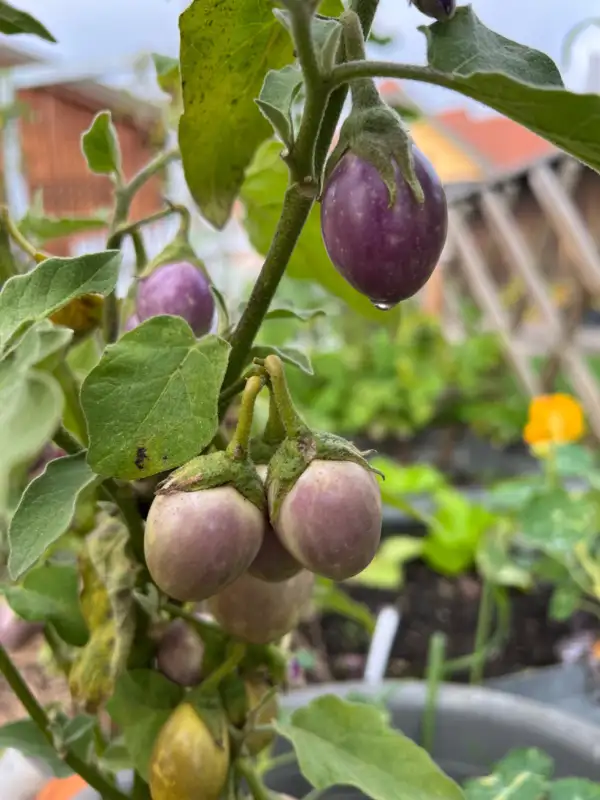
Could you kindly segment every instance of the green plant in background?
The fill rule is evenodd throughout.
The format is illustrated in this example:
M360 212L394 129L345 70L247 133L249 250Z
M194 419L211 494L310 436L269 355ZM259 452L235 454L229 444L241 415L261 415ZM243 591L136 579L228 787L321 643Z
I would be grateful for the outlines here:
M404 318L384 311L417 293L433 271L444 245L447 217L444 190L395 113L381 102L372 79L378 76L426 82L463 93L529 127L597 170L600 166L600 99L568 93L552 60L487 30L469 5L456 10L452 0L415 3L428 16L426 67L365 59L364 44L376 14L378 0L353 0L346 11L338 0L283 0L280 4L250 0L194 0L180 18L181 60L156 59L158 81L174 101L166 120L178 123L179 147L163 150L130 179L124 175L119 139L109 112L99 113L81 139L89 170L113 181L105 251L71 259L53 258L38 249L45 236L100 226L98 220L52 220L36 206L19 222L0 214L0 514L10 545L3 594L21 618L43 624L46 640L67 680L78 713L40 706L2 646L0 670L30 716L0 730L0 741L44 759L59 776L76 771L107 800L125 800L114 776L123 766L134 770L134 800L208 800L270 797L255 757L278 734L293 743L301 771L317 792L348 783L377 800L463 797L460 788L437 768L427 753L390 726L378 707L324 696L278 722L272 701L286 682L286 651L276 645L298 623L317 575L316 604L373 622L339 594L334 582L352 578L374 563L382 524L377 464L339 435L314 431L297 413L291 394L301 396L313 368L303 350L267 336L270 324L321 325L320 315L273 302L283 276L314 284L354 310L334 334L350 341L349 355L335 379L345 387L324 410L339 431L372 425L375 414L390 428L420 429L442 412L449 385L463 403L489 401L498 364L489 337L450 351L437 325L406 306ZM205 220L222 230L240 197L251 242L266 258L243 309L230 308L190 244L190 211L170 203L147 219L130 220L132 200L149 179L180 157L191 194ZM391 475L385 498L402 508L409 478L433 496L434 509L415 513L429 528L424 542L394 542L396 564L417 553L453 575L480 559L482 541L505 532L501 516L465 501L434 470L399 474L382 464ZM145 224L175 214L180 228L163 252L149 262L142 237ZM177 623L195 643L182 671L164 667L161 644ZM484 590L472 672L475 681L487 652L491 601L502 606L491 576ZM0 1L0 31L52 37L34 18ZM133 239L137 278L125 299L116 295L123 242ZM586 537L574 547L581 570L568 573L596 591L592 542ZM564 489L569 531L595 524L595 517ZM535 539L541 513L525 503L521 521ZM331 159L327 158L349 90L351 106ZM240 394L237 422L230 440L222 423ZM264 427L253 422L259 394L270 399ZM358 314L370 323L369 336L351 336ZM42 474L33 462L50 442L62 450L47 453ZM430 670L445 669L440 637ZM13 256L12 243L28 257L26 271ZM365 363L377 378L360 384ZM566 535L556 530L553 558ZM558 458L548 481L564 473ZM202 615L196 604L206 601L212 616ZM264 580L265 563L276 578Z

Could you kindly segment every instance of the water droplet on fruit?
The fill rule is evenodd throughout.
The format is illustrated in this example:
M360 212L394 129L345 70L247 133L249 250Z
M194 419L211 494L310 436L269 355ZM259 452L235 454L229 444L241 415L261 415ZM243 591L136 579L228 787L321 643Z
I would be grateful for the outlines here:
M388 311L395 307L396 303L377 302L373 303L373 304L375 308L381 311Z

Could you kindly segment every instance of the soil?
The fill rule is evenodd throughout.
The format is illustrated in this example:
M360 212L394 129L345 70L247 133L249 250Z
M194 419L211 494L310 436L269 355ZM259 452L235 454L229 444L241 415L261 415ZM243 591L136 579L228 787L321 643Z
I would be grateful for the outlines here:
M395 604L400 611L401 621L393 646L387 672L388 677L422 677L426 668L428 644L432 635L439 630L447 636L446 658L451 659L473 653L481 587L480 581L475 574L449 579L439 575L420 562L407 565L404 589L401 594L347 585L346 590L356 600L363 602L375 613L387 604ZM529 593L515 591L510 594L511 615L510 634L505 644L486 666L485 677L497 677L527 668L551 665L560 662L560 644L575 635L589 630L600 637L600 623L597 617L580 612L563 624L549 620L547 614L550 590L540 589ZM361 625L335 614L323 614L319 625L305 625L300 632L300 641L316 654L318 667L307 674L308 680L350 680L362 677L370 639ZM465 671L453 674L452 680L461 682L469 679Z

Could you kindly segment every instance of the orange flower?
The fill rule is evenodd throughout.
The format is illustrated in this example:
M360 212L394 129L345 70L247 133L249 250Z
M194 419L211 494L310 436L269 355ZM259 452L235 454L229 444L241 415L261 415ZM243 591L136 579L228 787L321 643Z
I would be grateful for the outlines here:
M569 395L558 393L550 395L543 395L533 398L530 404L528 420L523 433L524 439L532 448L540 452L546 450L552 445L560 445L575 441L581 438L585 431L585 425L583 411L576 399Z

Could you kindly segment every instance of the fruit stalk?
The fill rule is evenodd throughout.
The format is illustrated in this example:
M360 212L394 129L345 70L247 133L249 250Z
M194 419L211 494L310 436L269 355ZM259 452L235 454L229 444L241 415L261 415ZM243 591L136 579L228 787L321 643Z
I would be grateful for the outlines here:
M263 388L264 384L262 377L257 376L251 376L247 381L242 396L237 425L233 436L227 448L227 452L234 458L239 460L247 458L254 413L254 408L258 395Z
M346 56L349 61L362 61L366 60L365 44L362 27L358 15L353 11L345 11L340 17L340 22L343 26L343 38ZM357 108L367 108L379 105L381 101L373 79L369 78L360 78L350 83L350 87L353 106Z
M326 126L322 128L322 123L333 84L329 79L322 91L307 91L306 103L294 151L295 170L290 173L290 180L277 227L264 263L245 310L230 340L232 349L224 382L225 389L238 379L245 365L252 345L287 266L301 232L308 218L315 198L297 183L297 175L307 176L313 174L317 140L321 129L319 141L319 154L328 152L343 106L344 97L338 94L327 115ZM362 22L364 33L368 35L379 0L353 0L352 6ZM320 176L320 169L315 175Z
M241 777L245 780L252 796L256 800L270 800L270 795L250 761L243 759L239 759L236 763L236 769Z
M307 427L300 417L294 406L288 386L282 361L278 356L270 355L265 360L265 368L269 375L271 392L278 412L279 418L288 437L295 437L302 433L307 431Z

